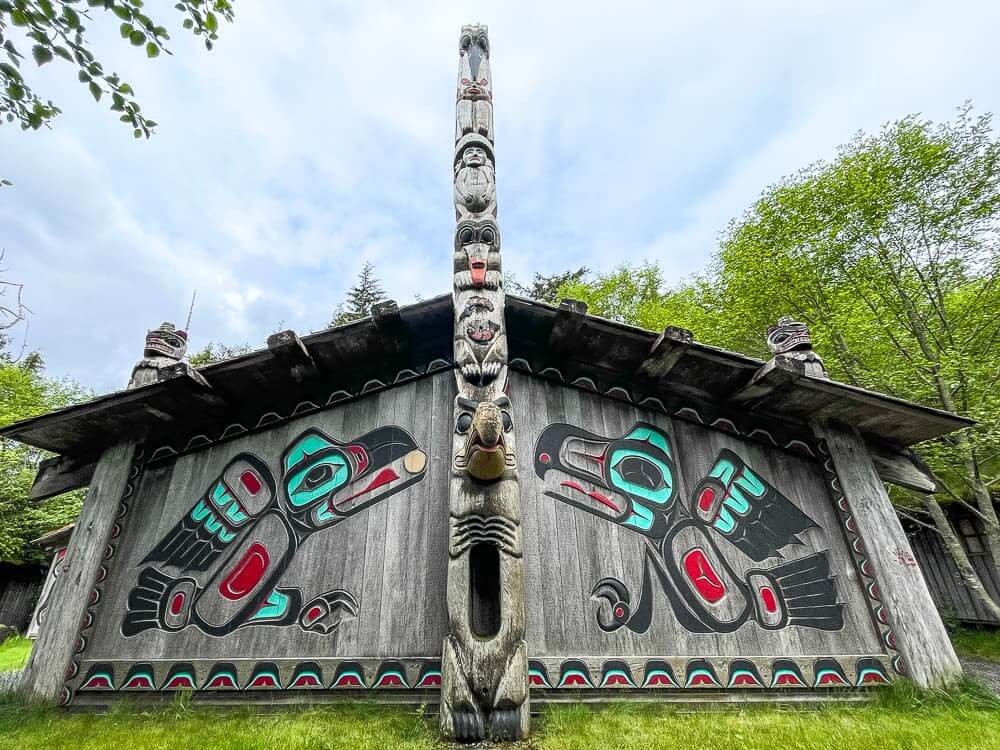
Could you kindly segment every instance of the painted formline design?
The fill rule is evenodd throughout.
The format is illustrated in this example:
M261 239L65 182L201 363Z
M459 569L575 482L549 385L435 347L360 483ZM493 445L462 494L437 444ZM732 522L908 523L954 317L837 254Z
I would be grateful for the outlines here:
M109 561L113 558L117 548L121 531L121 525L127 515L144 463L144 450L140 447L136 451L110 533L104 556L98 568L98 572L80 625L72 659L65 675L65 681L60 700L60 705L68 705L72 700L74 691L71 684L81 671L82 655L87 645L87 633L93 624L96 613L97 606L101 599L104 582L107 578Z
M163 444L150 451L150 457L146 463L150 464L169 459L210 445L329 408L439 372L454 369L454 362L439 358L423 366L402 369L391 380L370 379L359 389L352 391L337 389L330 394L326 400L318 399L319 403L309 400L300 402L285 413L269 410L260 415L255 422L236 422L226 426L215 436L200 433L189 438L182 444Z
M892 682L885 657L875 656L842 655L804 658L763 657L722 659L672 657L637 659L607 659L549 658L529 660L529 682L532 689L571 690L604 689L801 689L864 688L888 685Z
M77 690L82 692L195 691L199 692L275 690L414 690L439 689L441 682L441 659L417 657L389 659L314 659L297 661L249 660L147 661L138 662L89 661L84 664L84 675Z
M572 380L565 377L559 369L549 366L536 371L525 358L511 360L509 368L611 398L697 424L726 432L730 434L813 458L817 458L812 435L808 433L795 434L791 433L776 435L774 430L753 423L740 426L734 418L723 414L703 415L704 408L685 404L670 410L659 397L635 393L621 386L607 386L598 384L591 377L579 377Z
M817 446L825 476L841 521L841 527L851 553L851 557L865 593L872 619L891 658L893 669L900 675L906 674L906 669L901 656L898 651L892 625L892 619L887 605L882 599L874 568L868 557L863 540L859 536L851 505L843 491L825 441L820 441Z

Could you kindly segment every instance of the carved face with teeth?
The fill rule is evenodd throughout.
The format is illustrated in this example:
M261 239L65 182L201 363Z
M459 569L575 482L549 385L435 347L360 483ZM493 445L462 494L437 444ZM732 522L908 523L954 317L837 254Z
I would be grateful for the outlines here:
M515 458L508 446L508 436L512 429L510 400L504 395L492 401L476 401L459 396L456 400L458 415L456 419L456 434L465 436L461 450L456 453L455 467L482 481L497 481L506 470L515 467Z
M491 219L469 219L459 223L456 229L455 242L455 273L464 275L459 281L459 288L499 288L500 279L499 232L495 221ZM463 278L466 271L469 277Z
M460 40L460 64L458 94L458 99L487 99L491 98L489 55L489 43L485 26L470 26L464 28Z
M177 330L175 324L168 322L164 322L158 328L148 331L145 338L144 356L148 358L155 357L166 357L179 361L183 358L186 352L187 340L187 333L181 330Z
M790 317L782 317L777 324L768 328L767 333L767 341L769 349L776 355L785 353L812 349L811 337L808 328L804 323L798 322Z

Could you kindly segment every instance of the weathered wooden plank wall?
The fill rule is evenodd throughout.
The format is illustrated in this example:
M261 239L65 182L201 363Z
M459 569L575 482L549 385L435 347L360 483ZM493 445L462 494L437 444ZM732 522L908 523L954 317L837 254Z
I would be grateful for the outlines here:
M31 566L18 567L10 566L0 566L0 624L8 625L24 633L29 623L33 610L44 580L44 573L38 568Z
M936 532L903 520L903 525L909 537L913 552L922 571L935 604L943 617L969 624L988 625L1000 625L1000 621L993 617L971 593L964 584L955 564L945 550ZM947 505L946 511L971 562L987 590L995 599L1000 600L1000 583L987 548L984 542L981 521L956 505Z
M183 661L192 662L249 659L274 661L350 657L439 657L445 630L444 583L447 559L448 485L454 376L449 370L339 406L145 467L126 516L121 521L121 531L82 659L85 668L97 662ZM301 587L304 602L323 592L343 588L359 602L357 614L328 635L306 631L297 626L248 626L219 637L190 626L175 633L153 627L126 638L122 631L123 618L140 571L151 566L143 559L208 490L236 453L249 452L264 460L281 488L281 454L306 428L316 428L344 442L389 424L405 429L429 458L422 480L338 523L306 538L278 582L279 587Z
M533 658L626 656L707 657L812 657L818 655L877 655L885 652L873 623L830 496L816 461L589 393L514 373L511 379L511 397L516 403L532 405L515 413L523 494L529 652ZM782 557L757 563L738 553L726 555L740 579L752 568L768 568L786 561L826 551L839 602L843 603L843 626L832 631L796 626L767 631L751 621L730 633L698 633L687 630L672 613L666 598L658 592L652 622L647 632L640 634L624 628L609 633L601 629L596 618L597 604L591 597L592 588L604 577L613 577L629 586L634 607L643 575L643 551L647 543L640 534L542 494L547 489L558 489L558 477L543 480L526 469L534 464L536 442L543 429L552 423L565 422L613 439L624 435L638 420L656 425L670 436L677 466L678 500L689 503L696 484L704 477L721 449L734 451L810 517L817 525L799 534L802 544L784 548Z

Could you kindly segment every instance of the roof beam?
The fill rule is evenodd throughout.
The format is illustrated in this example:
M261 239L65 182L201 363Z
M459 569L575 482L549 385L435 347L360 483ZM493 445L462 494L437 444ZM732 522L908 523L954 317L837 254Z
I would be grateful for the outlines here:
M387 354L394 357L399 355L404 351L405 338L401 315L397 303L391 299L372 305L371 311L372 319L382 346Z
M867 446L876 470L883 482L893 484L922 493L937 493L939 489L936 478L931 470L918 455L911 450L892 447L866 440Z
M94 473L98 458L94 456L64 455L49 458L40 462L36 476L28 495L28 501L42 501L60 494L88 485Z
M579 348L580 343L578 339L582 327L586 319L588 305L584 302L567 298L561 300L552 327L547 344L548 353L556 358L568 354L573 348Z
M287 368L292 379L298 383L318 375L319 370L306 345L293 330L285 330L268 336L267 341L267 347L272 356L280 363Z
M684 356L693 342L693 333L687 329L669 325L653 343L646 358L639 366L639 371L653 379L662 379L671 371Z
M779 355L763 365L751 378L749 382L738 388L728 397L728 401L749 411L753 411L784 396L804 374L802 369L795 360Z

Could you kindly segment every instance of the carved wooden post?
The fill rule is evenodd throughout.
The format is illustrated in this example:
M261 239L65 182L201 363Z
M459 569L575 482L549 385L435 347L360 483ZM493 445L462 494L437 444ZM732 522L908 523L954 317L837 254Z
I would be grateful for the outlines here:
M492 96L487 27L476 25L462 27L456 113L455 198L457 224L454 247L455 362L458 391L455 406L454 458L451 485L448 584L448 635L444 643L440 719L443 735L463 741L518 739L527 735L529 718L520 500L510 403L506 395L507 353L494 168Z
M104 571L102 564L121 501L128 485L137 447L136 442L123 442L107 449L98 462L82 509L70 539L63 562L64 567L57 579L50 595L51 602L20 684L19 691L27 698L51 702L60 699L73 655L80 649L77 640L96 583Z
M850 509L851 515L879 584L879 596L887 607L897 647L903 658L905 673L922 687L941 686L955 682L963 675L960 664L913 555L908 541L863 439L851 428L819 420L814 426L817 436L823 439Z

